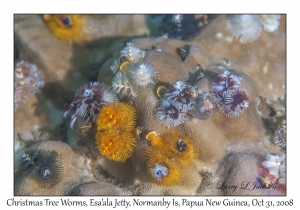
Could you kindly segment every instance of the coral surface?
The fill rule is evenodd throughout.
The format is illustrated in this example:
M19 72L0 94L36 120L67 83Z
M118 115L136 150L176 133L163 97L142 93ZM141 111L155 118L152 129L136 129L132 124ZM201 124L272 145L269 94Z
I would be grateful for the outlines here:
M36 73L31 76L37 80L18 80L21 76L17 66L15 70L15 104L14 195L286 195L286 126L286 83L285 15L264 15L216 15L212 16L196 15L149 16L145 15L15 15L14 25L15 43L15 63L22 61L34 66ZM27 84L32 94L27 96L20 83ZM44 73L38 73L37 69L42 69ZM67 112L74 112L70 117Z

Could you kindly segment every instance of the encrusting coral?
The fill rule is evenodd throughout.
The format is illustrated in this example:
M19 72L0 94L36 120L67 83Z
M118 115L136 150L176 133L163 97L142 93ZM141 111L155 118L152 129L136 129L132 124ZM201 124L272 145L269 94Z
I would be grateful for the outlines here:
M174 92L174 96L180 94L185 89L183 84L187 83L196 90L195 99L184 92L181 100L176 100L171 98L172 94L165 93L162 98L158 97L152 87L133 87L138 96L133 100L133 104L137 109L137 125L141 127L145 130L154 130L155 132L151 132L147 134L146 138L152 140L149 142L152 146L156 145L160 148L165 146L165 142L160 140L166 131L175 132L179 131L185 133L193 139L195 139L195 147L197 151L197 159L189 170L194 171L195 169L209 166L220 159L225 154L226 146L229 142L233 142L239 139L245 139L254 142L258 139L264 139L262 125L257 111L256 102L257 91L255 88L254 81L248 76L241 72L224 65L211 65L209 60L205 56L197 47L193 46L189 52L188 57L183 61L177 53L175 49L185 44L178 41L160 38L156 39L138 39L131 41L135 46L146 51L143 61L150 63L154 66L158 73L157 83L171 87L175 86L174 91L178 90L178 94ZM194 108L201 97L206 97L207 110L220 109L211 113L209 118L204 119L199 119L188 114L184 115L182 123L174 127L169 126L165 127L158 123L158 119L155 112L160 109L159 101L166 100L167 97L177 103L184 100L188 100L195 101L189 106L177 105L181 110L187 112L189 109L193 114ZM187 187L187 190L195 190L195 182L196 178L191 178L188 182L179 180L178 184L173 185L167 184L168 188L175 190L176 186ZM233 96L232 101L224 94L218 96L223 98L219 100L214 100L212 94L218 95L221 90L213 87L217 84L221 87L227 87L224 91ZM198 64L202 59L204 66L203 75L196 80L191 78L192 74L198 77L196 70ZM235 115L230 114L227 107L236 107L240 103L245 104L243 109ZM226 78L227 72L230 78L235 79L236 83L234 83L232 88L228 88L228 80L231 86L230 79L217 80L223 73ZM164 51L151 50L156 45L165 47L164 49L174 48L173 53L168 54ZM167 173L167 167L161 163L156 168L159 172L160 176ZM172 74L165 72L164 74L165 69L172 69ZM243 97L238 97L235 100L234 94L241 94ZM148 175L155 166L153 162L151 171L148 166ZM186 174L186 169L182 176L184 181ZM200 176L190 172L189 176ZM224 102L223 109L220 100ZM187 77L188 73L190 73L191 77ZM248 93L245 97L242 93ZM169 113L176 113L175 110ZM137 152L143 153L143 150ZM146 184L148 180L144 180Z

